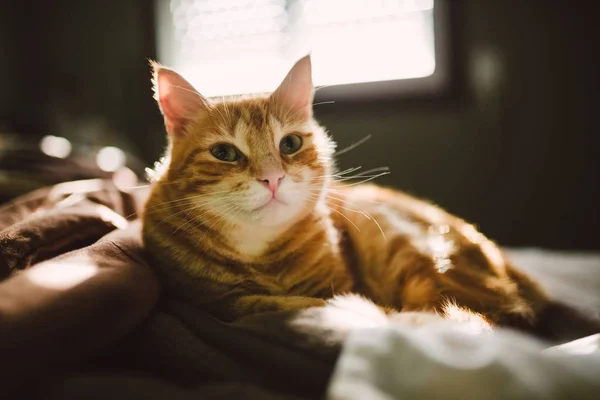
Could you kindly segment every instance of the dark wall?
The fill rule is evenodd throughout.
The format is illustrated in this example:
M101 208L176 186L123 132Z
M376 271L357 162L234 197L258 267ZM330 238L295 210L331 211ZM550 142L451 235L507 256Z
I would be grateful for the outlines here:
M27 2L15 0L3 0L0 22L7 22L0 43L4 49L6 42L9 55L0 60L0 72L11 71L0 75L0 84L3 89L8 85L11 89L0 91L0 117L12 120L14 128L29 134L49 134L48 121L59 97L77 90L78 112L94 114L104 118L117 135L124 135L134 146L134 151L147 160L154 158L163 141L159 115L152 97L148 58L155 58L154 19L152 1L142 0L115 0L97 1L57 0Z
M600 220L595 208L600 204L597 101L599 64L597 57L599 34L592 1L570 2L522 0L518 2L469 0L450 1L454 78L452 90L442 98L344 103L343 99L316 107L317 116L343 147L371 133L372 140L339 158L342 167L388 165L393 173L379 181L432 200L480 226L483 231L504 245L532 245L559 248L600 249ZM0 115L24 132L44 132L47 109L56 87L66 75L77 79L84 87L87 107L102 115L137 145L137 152L148 162L158 156L164 143L160 118L151 98L146 58L155 56L152 2L142 0L90 2L66 0L39 2L36 8L29 2L12 2L0 12L0 88Z

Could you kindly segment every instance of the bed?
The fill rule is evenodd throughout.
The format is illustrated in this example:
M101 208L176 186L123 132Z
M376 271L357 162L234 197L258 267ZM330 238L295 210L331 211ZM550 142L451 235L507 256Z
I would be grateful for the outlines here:
M414 329L362 317L344 308L311 309L298 313L264 313L226 324L186 304L160 295L160 286L146 262L140 238L140 224L137 218L148 188L122 189L110 180L96 179L64 183L34 191L0 207L0 292L6 295L0 298L0 390L26 398L151 398L285 399L504 398L600 398L600 359L598 334L587 332L581 340L560 347L512 331L476 332L448 323ZM549 292L594 319L600 316L600 254L559 252L536 249L507 249L508 253L525 272L539 279Z

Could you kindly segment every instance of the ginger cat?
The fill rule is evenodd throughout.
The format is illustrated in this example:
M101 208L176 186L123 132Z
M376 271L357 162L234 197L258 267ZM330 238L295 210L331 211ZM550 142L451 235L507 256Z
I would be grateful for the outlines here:
M312 115L313 90L310 57L306 56L295 64L278 88L268 96L210 102L176 72L153 63L155 96L163 115L169 140L168 153L156 177L143 217L143 240L168 292L193 303L224 320L234 320L249 314L268 311L295 310L324 305L337 294L355 293L368 298L389 313L423 312L445 318L456 314L443 311L449 301L480 316L490 325L505 325L533 329L538 316L549 304L549 300L536 285L509 264L495 245L470 225L430 204L397 191L370 185L344 185L344 176L334 174L334 144Z

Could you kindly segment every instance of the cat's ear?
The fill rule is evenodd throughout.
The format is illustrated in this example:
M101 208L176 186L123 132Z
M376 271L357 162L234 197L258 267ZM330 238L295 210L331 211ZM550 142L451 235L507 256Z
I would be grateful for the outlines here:
M302 118L307 119L312 116L312 103L314 94L314 90L312 80L312 72L310 55L306 55L293 66L279 86L271 96L273 100L278 103L284 104L296 115Z
M158 103L164 118L166 129L169 135L174 138L182 136L184 133L186 124L193 118L203 111L206 111L209 107L209 103L189 82L176 72L152 61L150 63L153 70L153 80L154 98Z

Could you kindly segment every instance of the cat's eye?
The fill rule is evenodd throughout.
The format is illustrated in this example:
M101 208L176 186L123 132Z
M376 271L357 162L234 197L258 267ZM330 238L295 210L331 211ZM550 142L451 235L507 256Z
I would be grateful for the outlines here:
M298 151L302 146L303 141L301 137L297 134L289 134L282 139L279 146L280 148L280 152L284 154L292 154Z
M240 159L240 153L235 146L228 144L217 144L210 149L211 154L216 158L222 161L230 162L234 162Z

